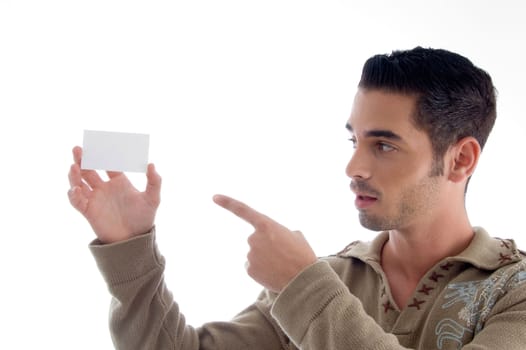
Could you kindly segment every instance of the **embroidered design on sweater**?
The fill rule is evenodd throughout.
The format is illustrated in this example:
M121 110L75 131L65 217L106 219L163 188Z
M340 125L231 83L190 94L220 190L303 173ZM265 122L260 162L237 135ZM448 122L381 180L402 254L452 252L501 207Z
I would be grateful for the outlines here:
M417 291L420 293L422 293L426 295L430 295L430 292L435 289L434 287L430 287L425 284L423 284L423 286Z
M502 247L503 247L507 249L511 249L511 244L510 242L506 240L500 239L501 244L499 245Z
M438 282L439 279L444 277L444 275L436 272L434 270L432 274L429 278L431 280L435 282Z
M357 240L358 241L354 241L348 244L346 247L336 254L336 256L341 256L347 254L353 247L359 243L361 242Z
M396 310L395 309L392 305L390 301L388 301L382 304L382 305L384 308L384 313L386 313L391 310L392 311Z
M447 289L452 291L445 294L445 298L450 300L442 305L443 310L459 303L463 303L464 305L459 312L459 319L465 321L466 325L471 328L478 323L481 314L484 309L492 308L491 297L496 291L498 287L496 286L497 278L495 276L481 281L471 281L451 284L446 287Z
M491 311L499 299L510 290L526 282L526 259L511 267L497 272L485 280L454 283L448 284L444 298L446 301L442 306L443 310L460 303L462 306L458 313L458 320L464 322L463 326L458 322L448 318L443 320L438 323L435 329L437 336L437 347L441 350L443 342L447 339L453 340L462 345L461 340L468 330L474 335L481 330L488 318ZM451 329L456 329L457 331L451 333ZM461 326L463 331L459 331Z
M451 319L447 318L440 321L437 325L435 329L435 333L437 336L437 348L442 349L446 340L450 340L457 343L457 349L460 349L463 344L462 338L463 340L465 333L472 333L472 330L463 326L459 323Z
M449 271L450 268L454 266L454 264L448 261L448 262L444 263L446 264L440 265L440 268L443 270Z
M505 254L499 253L500 257L499 258L499 263L502 264L506 262L512 261L511 254Z
M410 307L414 307L418 310L420 310L420 305L426 302L423 300L418 300L417 298L413 298L413 302L407 306Z

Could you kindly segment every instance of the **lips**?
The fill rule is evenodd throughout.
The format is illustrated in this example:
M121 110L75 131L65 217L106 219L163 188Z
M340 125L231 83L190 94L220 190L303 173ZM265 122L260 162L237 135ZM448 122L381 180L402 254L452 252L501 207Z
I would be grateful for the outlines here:
M358 199L363 200L375 200L378 198L374 197L365 195L359 195L358 193L357 197Z
M355 200L355 204L356 208L361 209L366 209L370 207L377 202L377 198L365 195L357 195Z
M351 190L356 194L355 204L356 208L361 209L365 209L370 207L378 201L378 193L366 183L363 182L353 181L350 185Z

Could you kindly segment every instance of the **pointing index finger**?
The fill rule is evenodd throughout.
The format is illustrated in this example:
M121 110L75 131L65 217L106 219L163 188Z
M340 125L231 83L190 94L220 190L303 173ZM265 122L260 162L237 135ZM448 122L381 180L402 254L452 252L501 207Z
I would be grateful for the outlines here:
M250 224L255 228L257 228L269 221L271 221L271 219L255 210L249 206L244 203L230 197L223 195L215 195L213 198L214 202L220 206L236 215Z

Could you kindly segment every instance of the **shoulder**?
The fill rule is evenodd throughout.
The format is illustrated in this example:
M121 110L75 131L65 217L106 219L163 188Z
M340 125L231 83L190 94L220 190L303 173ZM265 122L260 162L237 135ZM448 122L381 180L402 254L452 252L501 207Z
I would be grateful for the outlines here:
M492 274L491 278L495 281L497 285L502 286L503 290L507 292L520 288L526 292L526 256L521 251L521 259L519 260L504 266L498 269Z

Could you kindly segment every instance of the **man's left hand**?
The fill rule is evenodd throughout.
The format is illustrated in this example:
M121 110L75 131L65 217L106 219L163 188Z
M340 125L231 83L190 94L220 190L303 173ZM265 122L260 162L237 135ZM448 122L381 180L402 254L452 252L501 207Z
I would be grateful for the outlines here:
M249 249L246 266L247 272L253 279L264 287L274 292L279 292L297 275L304 269L315 262L317 258L314 252L300 231L291 231L277 222L253 209L244 203L223 195L216 195L213 199L215 203L233 213L253 226L255 230L248 238Z

